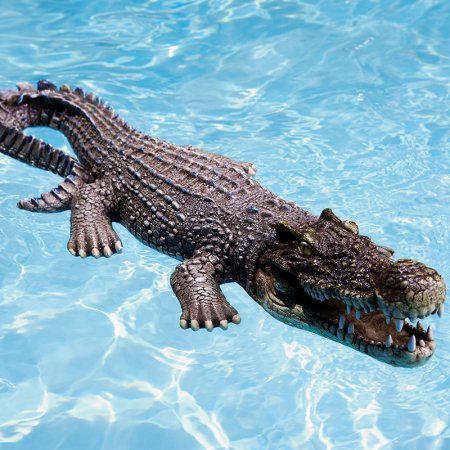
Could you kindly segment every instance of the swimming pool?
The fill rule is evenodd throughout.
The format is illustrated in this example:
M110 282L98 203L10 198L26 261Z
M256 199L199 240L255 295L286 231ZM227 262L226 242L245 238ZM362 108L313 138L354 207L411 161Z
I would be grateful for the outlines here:
M3 62L0 89L12 87L17 80L35 82L41 78L93 90L109 101L131 125L172 142L197 145L237 159L256 162L259 179L267 188L317 214L329 206L341 217L353 220L378 243L394 247L398 257L416 258L439 270L450 281L450 188L449 103L450 9L445 2L370 1L322 2L279 1L91 2L82 1L48 2L31 0L3 5L0 21L0 54ZM230 448L237 449L344 448L449 448L450 366L449 320L432 318L438 349L426 366L411 370L390 367L315 335L290 328L270 317L235 284L223 289L242 316L242 323L226 331L192 333L178 328L179 304L170 290L169 277L178 262L143 246L118 226L125 252L108 260L80 260L67 253L69 214L32 215L15 208L16 201L53 188L57 177L0 156L0 443L12 449L165 449ZM32 132L59 146L68 145L63 138L47 129Z

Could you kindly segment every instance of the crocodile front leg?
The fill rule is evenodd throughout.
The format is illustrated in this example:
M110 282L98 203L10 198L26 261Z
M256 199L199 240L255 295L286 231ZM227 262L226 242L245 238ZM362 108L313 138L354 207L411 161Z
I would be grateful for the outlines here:
M100 179L93 183L89 184L83 184L79 189L77 194L74 198L72 204L71 227L71 236L67 246L69 251L75 256L85 257L91 255L97 258L103 255L109 257L115 252L120 253L122 247L122 243L112 227L111 218L117 205L113 195L113 190L109 183Z
M216 256L200 252L191 258L185 261L177 267L171 278L172 289L180 302L182 310L180 321L181 328L185 329L191 327L195 332L200 328L205 328L209 331L218 326L226 330L229 322L240 323L240 317L236 309L231 306L225 298L220 288L220 282L223 276L223 268L218 262Z

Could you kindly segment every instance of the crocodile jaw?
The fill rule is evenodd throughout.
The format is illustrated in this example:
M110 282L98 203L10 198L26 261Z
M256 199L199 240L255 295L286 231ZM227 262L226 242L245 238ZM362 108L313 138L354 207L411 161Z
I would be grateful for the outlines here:
M414 367L425 363L433 354L436 346L431 329L425 331L419 323L416 327L407 322L391 319L377 306L377 299L373 300L374 308L362 314L344 303L341 299L329 298L323 301L310 295L297 283L294 294L287 295L276 288L270 268L257 269L255 276L255 290L252 294L253 298L270 314L279 320L291 326L309 331L345 345L370 356L378 360L395 366Z

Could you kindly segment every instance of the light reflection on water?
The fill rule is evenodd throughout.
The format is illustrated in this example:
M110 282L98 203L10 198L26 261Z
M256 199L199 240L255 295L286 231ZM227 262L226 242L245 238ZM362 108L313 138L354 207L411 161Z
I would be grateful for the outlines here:
M192 144L258 164L258 179L270 189L316 213L330 205L340 216L354 220L378 243L395 247L399 256L421 259L450 279L449 248L450 149L448 144L449 10L445 2L274 1L96 2L77 0L60 3L30 0L4 7L0 21L1 88L11 88L16 81L45 79L83 86L104 96L132 125L173 142ZM118 226L125 252L108 260L76 260L65 250L69 229L69 214L30 215L15 208L17 200L49 190L58 178L0 156L0 441L16 449L106 449L231 448L235 449L322 448L446 448L450 445L449 394L450 353L448 320L431 319L439 348L430 363L418 370L394 369L313 335L290 328L267 316L237 285L227 285L224 290L243 318L242 324L225 332L193 333L178 329L179 306L169 287L169 277L177 262L143 246ZM64 139L41 129L37 133L60 147Z

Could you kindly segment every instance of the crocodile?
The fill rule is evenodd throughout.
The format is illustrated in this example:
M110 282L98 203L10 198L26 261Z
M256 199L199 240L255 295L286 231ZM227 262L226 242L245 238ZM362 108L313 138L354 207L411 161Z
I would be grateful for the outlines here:
M109 257L122 251L122 244L111 224L118 221L143 243L181 261L171 276L171 286L181 306L180 327L195 330L221 328L240 323L241 319L237 311L226 299L220 287L223 283L236 282L269 314L288 325L312 332L394 366L415 367L429 360L436 346L431 327L425 328L419 320L434 313L442 317L446 292L444 280L438 272L422 263L408 259L394 260L394 250L374 243L369 237L360 234L357 223L339 218L328 207L317 216L265 189L255 178L256 166L191 146L175 145L143 133L131 127L106 103L92 93L43 80L35 87L28 83L19 83L16 90L0 90L0 152L30 165L53 172L64 178L58 186L38 197L19 201L18 207L31 212L71 211L71 229L67 249L75 256ZM74 151L76 158L34 137L23 134L24 128L42 126L58 130L66 136Z

